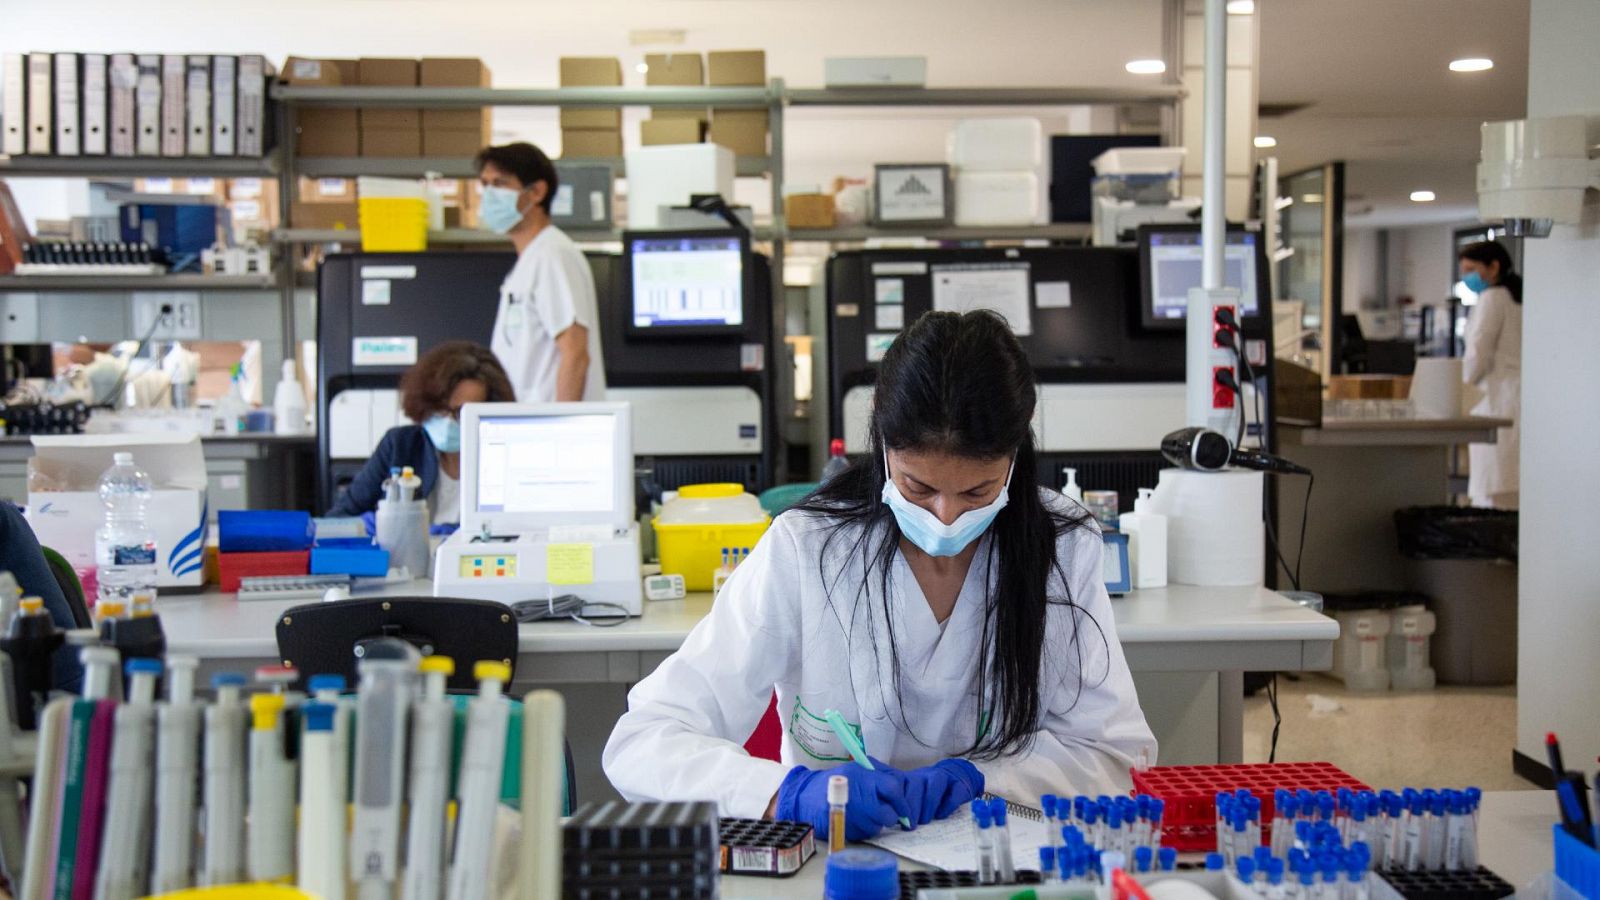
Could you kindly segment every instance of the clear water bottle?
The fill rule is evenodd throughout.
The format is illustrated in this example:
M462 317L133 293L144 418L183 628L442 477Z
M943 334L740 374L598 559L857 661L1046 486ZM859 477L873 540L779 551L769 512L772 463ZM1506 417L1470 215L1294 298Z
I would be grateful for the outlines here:
M155 536L148 523L147 508L151 493L151 482L148 475L136 468L131 453L119 452L114 454L114 465L101 476L98 493L105 507L104 523L95 533L95 549L98 585L97 602L113 601L123 603L130 609L135 596L144 595L154 599L156 592L157 566L157 549Z
M849 462L845 454L845 448L843 439L834 438L830 443L830 456L821 473L819 483L825 483L849 468Z

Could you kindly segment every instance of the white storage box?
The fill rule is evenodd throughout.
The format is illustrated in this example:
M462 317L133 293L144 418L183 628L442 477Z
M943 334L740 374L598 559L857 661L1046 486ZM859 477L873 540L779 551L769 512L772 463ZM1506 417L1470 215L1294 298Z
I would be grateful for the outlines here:
M734 195L735 155L730 149L714 144L650 146L628 151L625 156L627 192L628 227L634 229L659 229L659 210L663 207L686 207L694 194L719 194L731 203Z
M1181 170L1186 151L1183 147L1123 147L1108 150L1091 161L1097 175L1164 175Z
M927 58L919 56L895 57L827 57L824 61L825 73L824 82L827 88L873 87L921 87L926 85Z
M960 171L955 178L955 221L957 225L972 227L1029 225L1038 221L1041 207L1041 197L1038 177L1032 172L976 172Z
M106 434L33 437L35 455L29 462L28 519L41 544L58 551L76 570L94 567L94 534L104 520L104 508L98 496L99 477L112 465L114 452L132 452L135 466L149 476L154 486L146 517L157 539L157 588L200 587L203 579L205 524L207 516L206 467L198 435L154 434Z
M947 145L948 162L959 172L974 171L998 172L1037 171L1042 166L1044 139L1039 119L1025 117L965 119L958 121L950 133Z

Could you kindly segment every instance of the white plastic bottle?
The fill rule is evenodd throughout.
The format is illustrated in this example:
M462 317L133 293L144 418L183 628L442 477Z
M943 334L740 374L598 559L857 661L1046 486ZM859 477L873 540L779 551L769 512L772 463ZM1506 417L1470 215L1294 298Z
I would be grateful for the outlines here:
M1132 512L1123 514L1119 521L1119 529L1128 536L1129 562L1134 589L1165 587L1167 582L1168 524L1167 517L1153 511L1153 489L1140 488Z
M1060 491L1063 495L1081 506L1083 502L1083 492L1076 479L1076 468L1066 468L1064 471L1066 480L1061 487Z
M1432 690L1436 684L1436 674L1430 663L1430 638L1436 627L1436 616L1421 605L1401 607L1393 612L1391 629L1388 637L1387 662L1390 673L1390 685L1393 690L1410 691Z
M99 485L99 495L105 508L104 524L95 532L95 551L98 585L97 602L115 601L131 606L135 594L146 594L154 598L156 593L157 549L155 534L149 526L146 512L151 493L151 479L136 467L131 453L118 451L114 456L114 465L102 475Z
M285 359L282 369L282 377L276 387L274 395L274 426L276 434L290 436L303 434L306 429L307 407L303 388L297 379L295 359Z

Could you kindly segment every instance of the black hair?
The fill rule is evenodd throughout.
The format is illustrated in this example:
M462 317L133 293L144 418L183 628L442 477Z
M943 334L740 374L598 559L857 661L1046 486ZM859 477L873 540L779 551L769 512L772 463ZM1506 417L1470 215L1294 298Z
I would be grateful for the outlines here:
M1515 303L1522 304L1522 278L1514 269L1514 265L1508 250L1501 244L1493 240L1470 243L1459 251L1459 258L1473 261L1486 266L1492 263L1497 263L1499 267L1499 279L1497 283L1508 289Z
M991 312L934 312L923 315L895 340L878 366L868 454L827 482L794 509L830 523L819 565L829 603L838 609L832 586L850 579L825 568L833 542L854 540L845 560L859 560L861 576L855 603L862 603L869 580L877 580L889 630L886 641L872 640L874 654L886 647L891 655L892 686L904 730L916 737L900 698L900 662L894 634L890 580L901 533L893 514L880 498L886 481L885 450L946 453L986 462L1015 455L1008 500L991 526L991 551L971 564L984 566L985 611L978 670L979 725L977 741L965 754L987 759L1027 750L1045 713L1040 700L1047 613L1052 604L1071 607L1074 645L1084 618L1106 636L1086 610L1074 603L1057 543L1065 532L1086 526L1090 518L1081 508L1067 514L1048 509L1041 500L1031 420L1037 400L1034 372L1005 320ZM998 704L998 717L986 731L981 724L990 706ZM1082 652L1068 654L1077 660L1080 691L1083 680ZM1066 595L1051 596L1053 577Z
M480 151L475 158L474 169L480 173L486 164L492 164L497 168L517 178L525 189L542 180L547 186L546 193L540 204L548 215L559 185L559 180L556 168L551 160L540 148L528 142L515 142L509 144L487 147Z

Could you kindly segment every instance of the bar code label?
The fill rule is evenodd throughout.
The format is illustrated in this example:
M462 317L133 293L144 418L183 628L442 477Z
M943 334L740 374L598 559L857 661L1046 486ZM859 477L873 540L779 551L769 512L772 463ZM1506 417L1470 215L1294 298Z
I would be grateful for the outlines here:
M755 871L770 872L775 870L775 852L773 848L735 847L733 851L734 871Z

